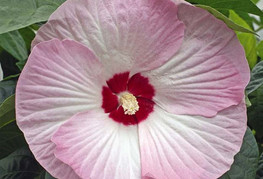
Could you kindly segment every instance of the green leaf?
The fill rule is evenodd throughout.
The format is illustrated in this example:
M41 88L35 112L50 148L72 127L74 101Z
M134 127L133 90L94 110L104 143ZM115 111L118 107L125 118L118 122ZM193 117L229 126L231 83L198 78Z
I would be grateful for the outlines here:
M0 54L0 61L3 71L4 75L4 79L5 78L11 75L15 75L20 73L20 71L16 64L17 62L17 60L15 58L5 51L2 51Z
M0 160L0 178L3 179L32 179L40 174L42 169L40 165L39 165L30 151L27 147L23 147L23 148L17 150L5 158Z
M263 114L263 85L260 87L255 91L249 94L249 98L251 103L252 103L251 107L248 108L248 122L249 126L251 126L256 132L256 137L258 138L262 138L263 136L263 122L262 118Z
M1 0L0 3L0 34L26 27L32 24L39 22L45 21L48 19L52 12L53 12L66 0Z
M27 60L23 61L20 61L16 63L17 67L22 71L23 67L24 68L26 61Z
M262 179L263 177L263 153L262 153L259 159L257 173L256 179Z
M246 93L245 98L245 103L247 108L251 106L252 105Z
M248 14L249 13L240 12L236 12L242 19L246 21L246 22L249 26L249 27L253 29L254 33L255 32L254 28L253 23L256 23L257 22L256 17L258 16L253 16L253 17Z
M0 34L0 46L14 57L18 60L21 61L27 60L28 54L25 42L23 38L19 32L20 31L11 31L13 32L3 33L5 34Z
M28 27L24 27L26 28L19 29L19 31L23 38L25 42L26 46L27 49L31 49L31 43L35 36L35 33L32 28Z
M245 134L241 148L240 152L237 153L234 158L234 162L231 167L229 171L219 178L220 179L254 179L256 174L258 159L258 155L259 155L256 141L253 135L251 130L248 128Z
M11 75L3 79L3 81L12 80L13 79L17 79L19 77L20 73L19 74Z
M237 12L242 12L254 14L259 16L263 16L263 12L252 2L249 0L187 0L188 2L193 3L201 4L213 7L214 8L221 11L222 10L234 10Z
M40 174L41 175L39 175L33 179L56 179L47 172L43 169Z
M248 94L249 94L256 90L257 89L261 86L263 85L263 61L262 61L258 63L253 69L251 73L251 76L250 81L247 87L246 88L247 95Z
M15 58L19 61L16 64L18 68L22 71L28 57L28 50L30 49L31 43L33 39L35 36L35 34L31 28L27 27L22 29L5 33L4 34L0 34L0 46Z
M240 42L244 48L249 65L251 69L256 65L257 61L256 43L256 39L255 35L241 32L236 31L237 36ZM229 18L234 22L239 25L244 27L245 28L252 30L248 24L238 15L233 11L230 11L230 15Z
M38 176L34 177L34 179L45 179L45 177L46 171L44 170L42 170Z
M230 28L236 31L244 32L248 33L257 34L254 32L250 29L248 29L237 24L232 21L227 17L223 14L215 9L209 6L201 5L196 5L196 6L206 10L212 14L217 18L225 22L226 25Z
M10 96L15 93L16 81L14 80L11 80L7 81L1 81L0 84L0 104L3 103L4 100Z
M263 60L263 41L259 41L261 42L258 44L256 48L258 56Z
M14 121L15 119L15 95L13 95L9 97L0 105L0 129L4 126Z
M22 146L27 146L27 144L25 140L22 132L20 131L15 122L13 122L1 128L0 129L0 159L7 156L19 148L24 147ZM1 176L0 178L2 179ZM1 171L0 173L1 175Z
M259 0L251 0L254 4L258 3Z
M46 179L56 179L52 176L47 172L46 171L45 178Z

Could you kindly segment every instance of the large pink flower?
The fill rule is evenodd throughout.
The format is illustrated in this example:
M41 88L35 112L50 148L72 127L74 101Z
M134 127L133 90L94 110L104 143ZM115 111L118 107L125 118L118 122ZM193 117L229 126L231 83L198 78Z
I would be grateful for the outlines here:
M249 79L249 71L244 52L233 31L227 28L225 24L205 11L185 3L173 2L169 0L67 0L50 18L48 22L41 27L33 43L34 48L17 84L16 105L17 123L23 132L33 153L42 166L55 177L65 179L87 178L96 179L104 178L111 179L133 179L146 178L169 179L216 179L230 168L235 154L239 151L246 128L246 108L243 102L244 89Z

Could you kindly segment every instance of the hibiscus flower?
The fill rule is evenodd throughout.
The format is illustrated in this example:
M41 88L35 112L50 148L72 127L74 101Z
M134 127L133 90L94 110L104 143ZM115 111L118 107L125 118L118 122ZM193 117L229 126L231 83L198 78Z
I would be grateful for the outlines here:
M224 23L203 10L184 2L165 0L68 0L52 14L48 22L40 28L32 44L33 50L17 84L16 103L17 124L23 132L32 152L41 165L55 177L65 179L89 178L126 179L152 178L161 179L211 179L219 177L230 168L235 154L239 151L246 128L246 107L243 101L245 87L249 80L249 71L244 52L235 35Z

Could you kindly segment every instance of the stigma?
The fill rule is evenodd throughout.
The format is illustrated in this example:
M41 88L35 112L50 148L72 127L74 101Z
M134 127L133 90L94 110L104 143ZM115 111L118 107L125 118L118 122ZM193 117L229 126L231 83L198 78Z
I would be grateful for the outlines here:
M128 115L134 115L139 109L139 107L138 102L136 98L133 94L126 92L124 92L124 93L120 95L120 97L119 101L122 106L124 110L124 113Z

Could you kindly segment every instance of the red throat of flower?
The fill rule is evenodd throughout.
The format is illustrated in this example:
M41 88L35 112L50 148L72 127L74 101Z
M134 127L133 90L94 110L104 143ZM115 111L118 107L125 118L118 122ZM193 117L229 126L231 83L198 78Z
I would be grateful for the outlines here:
M125 125L134 125L146 119L151 112L153 111L154 107L154 103L152 99L154 95L154 88L149 82L148 78L144 77L139 73L136 74L129 78L129 72L123 72L125 73L116 74L110 79L106 82L108 86L103 86L102 91L102 95L103 99L102 104L102 108L104 109L105 113L109 113L109 117L115 121L121 123Z

